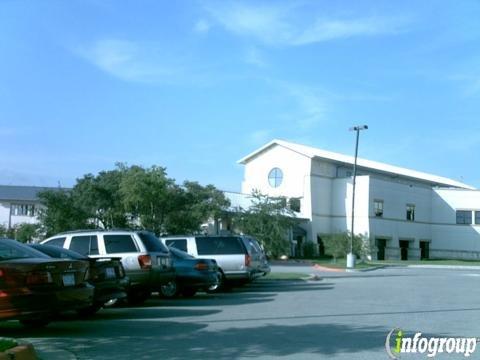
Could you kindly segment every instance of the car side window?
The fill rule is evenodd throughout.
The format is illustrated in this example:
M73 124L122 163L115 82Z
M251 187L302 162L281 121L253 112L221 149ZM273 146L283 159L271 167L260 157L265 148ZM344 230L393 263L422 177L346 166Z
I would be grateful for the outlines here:
M84 235L82 236L73 236L70 245L70 249L85 256L90 255L99 255L98 247L98 243L97 236L91 235Z
M180 250L186 252L188 252L187 245L187 240L185 239L177 239L173 240L173 239L171 240L166 240L166 244L168 247L172 247Z
M104 235L104 240L106 252L110 254L114 253L118 253L139 252L131 236L129 235Z
M59 238L54 238L44 243L46 244L54 246L63 247L66 239L66 237L57 237Z

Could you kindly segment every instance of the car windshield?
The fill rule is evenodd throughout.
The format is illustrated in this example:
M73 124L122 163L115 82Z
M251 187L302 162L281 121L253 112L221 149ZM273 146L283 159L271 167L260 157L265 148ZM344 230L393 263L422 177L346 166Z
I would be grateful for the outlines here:
M180 250L173 247L169 247L169 249L172 255L177 258L184 259L194 259L194 257L185 252Z
M139 232L138 234L146 248L148 252L159 252L168 253L168 249L156 236L151 233L147 232Z
M36 250L37 250L53 258L68 259L83 260L88 258L76 252L66 249L60 248L57 246L49 245L35 244L29 246Z
M0 259L1 261L5 260L9 260L27 258L49 258L48 256L34 249L20 243L14 240L2 239L0 242Z

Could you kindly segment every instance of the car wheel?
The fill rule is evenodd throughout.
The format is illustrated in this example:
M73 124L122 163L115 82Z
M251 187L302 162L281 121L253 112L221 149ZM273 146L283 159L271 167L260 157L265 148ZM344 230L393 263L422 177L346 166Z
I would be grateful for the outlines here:
M193 297L197 293L197 289L193 288L184 288L182 291L182 295L185 297Z
M207 288L206 291L208 293L212 293L219 292L225 285L225 277L223 273L224 272L219 272L218 275L218 283Z
M163 297L168 298L173 298L177 296L179 291L176 281L172 280L165 284L160 287L160 293Z
M43 318L41 319L24 319L20 320L20 322L23 326L31 328L40 328L44 327L50 323L50 319L47 319Z
M96 304L83 308L77 310L77 314L82 317L87 317L92 316L98 312L101 308L103 306Z
M150 296L151 292L147 290L143 290L137 289L136 290L132 290L128 293L127 300L127 301L129 305L140 305L144 303Z

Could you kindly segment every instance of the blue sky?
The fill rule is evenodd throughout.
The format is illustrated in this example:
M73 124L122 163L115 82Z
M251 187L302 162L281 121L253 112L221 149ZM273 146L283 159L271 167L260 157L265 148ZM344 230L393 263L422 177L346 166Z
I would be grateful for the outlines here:
M40 1L0 0L0 183L7 184L69 186L83 174L112 168L117 161L133 164L166 166L170 176L180 181L187 179L213 184L222 189L239 191L244 169L235 162L274 137L348 154L354 153L354 134L347 129L354 124L368 124L370 129L361 135L359 156L448 177L480 187L480 168L476 162L480 150L480 1L462 1L182 1L46 0Z

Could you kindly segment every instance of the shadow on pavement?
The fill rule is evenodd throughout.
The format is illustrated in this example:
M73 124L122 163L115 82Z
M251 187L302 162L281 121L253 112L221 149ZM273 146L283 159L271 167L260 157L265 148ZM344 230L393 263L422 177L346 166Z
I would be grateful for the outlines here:
M356 354L363 351L382 351L387 333L391 330L383 327L361 327L336 324L280 325L266 325L250 327L234 327L213 331L199 324L167 322L139 328L134 323L128 335L107 331L102 326L93 328L88 338L72 337L73 333L60 334L62 327L50 329L56 333L37 334L31 333L17 333L16 336L35 337L34 343L45 346L57 346L71 351L80 359L195 359L233 359L241 357L256 357L263 356L278 357L292 355L312 355L324 358L337 353ZM52 335L57 335L57 339L51 339ZM61 339L68 336L72 338Z

